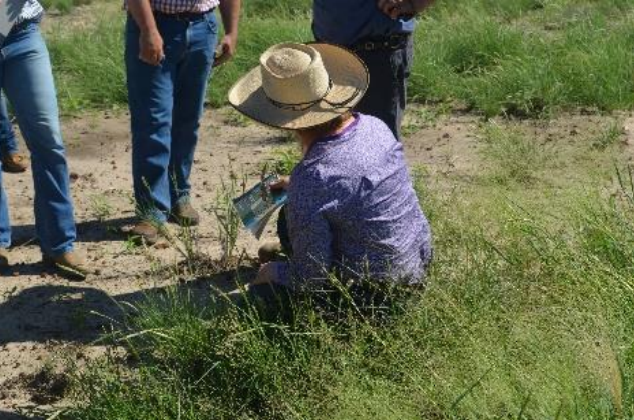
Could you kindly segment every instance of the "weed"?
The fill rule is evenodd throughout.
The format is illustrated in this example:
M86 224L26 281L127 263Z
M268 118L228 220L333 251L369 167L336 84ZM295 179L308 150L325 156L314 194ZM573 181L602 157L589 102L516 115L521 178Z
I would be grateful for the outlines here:
M534 181L539 170L543 168L545 163L545 153L535 139L528 138L518 127L504 127L492 122L484 125L482 129L482 135L483 145L481 153L490 166L490 170L493 177L499 183L506 184L513 182L524 184L529 184Z
M591 147L596 150L602 151L613 145L618 144L623 134L623 129L622 122L618 120L613 120L604 127L598 137L591 143Z
M264 165L272 171L280 175L290 175L294 168L301 159L301 153L296 144L291 146L285 146L274 149L271 157Z
M237 248L237 242L241 221L239 216L233 204L233 199L243 192L246 185L246 177L243 173L239 183L239 176L230 168L228 180L221 178L220 190L216 194L215 201L213 205L206 210L210 213L215 216L219 230L219 237L222 251L221 266L226 267L231 266L235 256Z
M137 254L142 247L139 243L139 238L137 238L133 236L129 236L123 243L123 253L129 255L133 255Z
M439 109L423 107L410 107L406 121L403 125L402 130L403 135L407 137L419 131L424 128L432 126L436 123L439 117Z
M246 127L250 125L251 121L247 117L233 109L234 108L229 108L225 115L224 121L228 125L234 127Z
M110 203L105 195L101 194L96 194L89 197L90 209L92 216L100 222L106 221L114 212L114 208Z

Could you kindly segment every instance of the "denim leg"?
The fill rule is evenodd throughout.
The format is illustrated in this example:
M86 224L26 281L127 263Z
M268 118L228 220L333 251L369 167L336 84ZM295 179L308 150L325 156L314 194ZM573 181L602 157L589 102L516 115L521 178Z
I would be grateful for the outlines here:
M172 142L171 157L169 167L172 206L189 198L191 186L189 180L194 158L194 154L198 139L198 132L203 111L207 85L211 73L217 39L217 26L215 14L210 12L204 20L192 22L187 30L187 50L182 60L177 67L174 91L174 104L171 136Z
M67 164L59 120L55 87L48 52L37 24L33 23L13 33L6 39L0 58L0 79L4 90L15 111L19 125L32 158L32 171L34 180L36 229L42 251L45 255L56 256L72 250L76 235Z
M126 29L126 46L125 56L132 138L132 167L134 191L138 213L141 217L151 219L161 223L166 221L167 215L171 208L170 189L170 179L168 171L171 149L171 137L173 102L173 80L177 63L180 56L179 45L183 43L174 25L185 23L174 21L173 25L163 20L156 20L163 39L166 57L158 67L143 63L139 58L139 42L140 30L132 18L128 18Z
M17 140L11 124L4 95L0 93L0 154L3 156L10 154L14 154L18 152Z
M407 80L410 74L413 52L413 44L411 38L407 47L394 51L358 51L357 53L367 66L370 74L370 86L364 97L357 106L356 110L362 113L374 116L384 121L392 131L397 139L401 141L401 125L407 101Z
M1 162L0 164L0 248L8 248L11 244L11 225L9 213L7 196L3 187L2 180ZM0 69L0 77L2 73Z
M282 249L282 251L286 256L291 257L292 255L292 247L289 232L287 218L288 205L286 204L280 208L277 221L276 227L277 233Z

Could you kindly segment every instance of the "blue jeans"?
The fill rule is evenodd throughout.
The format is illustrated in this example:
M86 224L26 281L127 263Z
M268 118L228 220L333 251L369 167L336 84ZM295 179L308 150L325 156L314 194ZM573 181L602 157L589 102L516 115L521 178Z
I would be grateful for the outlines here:
M407 47L395 50L355 51L367 66L370 74L370 85L364 97L356 107L356 111L379 118L386 123L393 133L397 140L401 141L401 125L407 102L407 81L409 77L413 60L413 37L410 37Z
M137 212L141 217L163 223L172 209L177 203L189 200L191 186L189 182L204 104L207 83L211 73L218 32L215 14L211 12L192 22L183 21L164 16L156 16L157 25L164 42L165 59L158 67L147 64L139 60L139 42L140 30L133 18L129 17L126 26L126 48L125 55L132 137L132 170Z
M14 154L18 152L17 140L11 124L4 95L0 94L0 156L5 156L8 154Z
M0 51L0 87L5 93L13 108L26 144L32 156L32 170L34 181L35 198L34 205L37 236L43 253L50 256L56 256L72 250L76 235L72 204L69 187L69 177L59 120L55 87L48 52L36 21L19 25L10 33ZM9 247L11 240L11 232L7 198L3 188L0 198L0 247Z

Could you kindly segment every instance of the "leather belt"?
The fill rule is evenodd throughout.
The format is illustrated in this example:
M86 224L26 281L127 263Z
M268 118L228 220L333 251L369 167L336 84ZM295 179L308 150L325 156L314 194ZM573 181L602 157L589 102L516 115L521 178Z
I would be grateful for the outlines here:
M402 49L407 47L411 34L395 34L386 37L378 38L367 38L359 41L349 48L353 51L365 51L369 52L374 51L393 51Z
M192 12L170 13L166 13L158 11L153 12L155 18L170 19L185 22L194 22L199 21L205 19L206 15L214 10L213 8L205 12Z

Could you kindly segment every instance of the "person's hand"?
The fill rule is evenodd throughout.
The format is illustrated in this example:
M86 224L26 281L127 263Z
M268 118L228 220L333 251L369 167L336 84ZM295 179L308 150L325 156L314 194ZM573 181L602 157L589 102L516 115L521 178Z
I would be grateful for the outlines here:
M393 19L397 19L403 16L409 16L414 15L416 11L413 4L411 0L378 0L378 8Z
M274 283L278 275L275 263L267 263L261 266L255 279L249 284L254 285L258 285Z
M139 59L150 65L157 66L160 64L165 57L163 48L164 46L162 37L157 30L146 32L142 32L139 40L140 46L140 50Z
M220 66L226 63L235 55L237 43L237 37L231 34L225 34L222 40L218 46L216 56L214 62L214 67Z
M290 184L290 176L280 176L278 180L268 185L271 190L286 190L289 188Z

